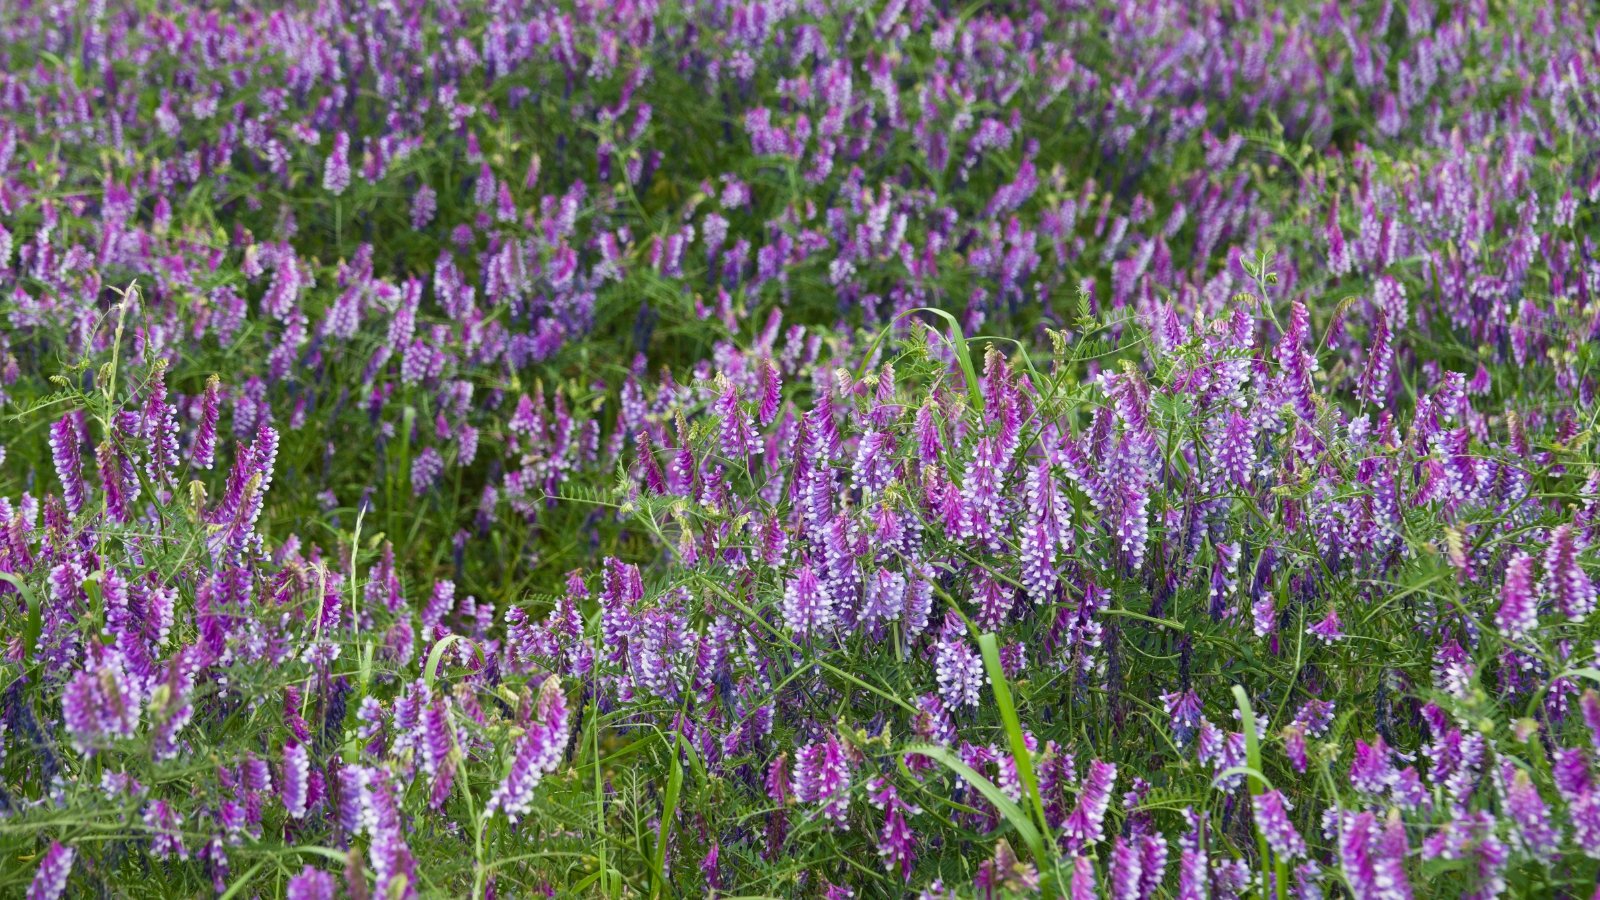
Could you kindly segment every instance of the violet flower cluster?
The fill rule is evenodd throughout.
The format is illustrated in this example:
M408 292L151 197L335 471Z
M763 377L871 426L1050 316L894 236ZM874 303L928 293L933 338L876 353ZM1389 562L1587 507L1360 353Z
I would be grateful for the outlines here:
M729 404L724 386L706 385L698 423L640 456L628 511L673 555L653 596L632 566L609 562L599 599L601 630L584 646L561 611L527 639L527 655L571 678L589 672L633 718L672 713L673 731L699 764L780 804L763 838L748 836L751 859L794 851L797 829L858 828L898 877L948 839L944 822L873 811L885 780L923 809L942 796L964 832L993 833L1013 826L1008 810L1049 837L1059 886L1126 875L1112 860L1148 856L1150 870L1114 890L1147 897L1172 873L1184 895L1234 895L1287 878L1299 894L1407 892L1432 860L1463 861L1460 889L1495 896L1510 876L1555 879L1600 851L1588 822L1600 695L1581 683L1599 648L1587 623L1595 590L1582 553L1595 532L1595 476L1574 483L1566 448L1532 454L1530 428L1553 437L1575 422L1477 409L1465 375L1444 371L1408 415L1342 411L1312 387L1320 363L1304 306L1291 307L1285 333L1251 317L1248 295L1223 318L1170 333L1143 373L1132 364L1081 382L1073 359L1093 335L1062 336L1050 369L990 350L981 376L969 382L934 329L878 354L877 364L820 378L813 404L774 415L757 454L725 438L761 416L759 393ZM1139 724L1165 733L1159 789L1144 769L1094 758ZM1021 745L1011 746L990 708L997 680L1022 701ZM1530 774L1549 754L1571 769L1567 786L1541 793ZM1242 734L1227 681L1245 684L1257 734ZM1189 808L1187 838L1158 824L1172 807ZM1376 715L1355 717L1340 704L1377 692ZM1306 784L1293 803L1281 788L1250 787L1256 777ZM1362 666L1365 655L1397 652L1419 665ZM989 882L1013 885L1000 853ZM765 780L740 775L773 753ZM723 861L740 846L727 833L716 840ZM1203 849L1239 841L1224 858ZM1343 785L1331 799L1310 784Z

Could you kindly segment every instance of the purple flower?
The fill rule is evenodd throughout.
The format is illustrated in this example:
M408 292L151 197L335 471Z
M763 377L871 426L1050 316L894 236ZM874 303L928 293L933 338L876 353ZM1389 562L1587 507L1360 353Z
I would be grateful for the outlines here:
M256 441L238 454L221 502L209 519L212 524L223 526L211 538L213 553L226 549L239 554L253 540L260 541L253 530L264 506L265 494L271 483L279 439L277 431L267 424L260 424L257 430Z
M913 429L917 444L918 460L926 466L937 462L945 447L938 422L940 414L931 400L918 408Z
M109 441L101 443L97 449L97 457L107 513L114 521L125 524L132 520L130 504L137 492L136 482L131 479L127 462L120 452Z
M91 657L67 684L62 696L63 721L75 747L81 753L90 754L114 741L134 737L139 721L144 698L136 688L137 683L127 672L124 659L116 650L93 645Z
M198 646L191 646L179 651L169 663L166 677L167 701L164 707L155 713L157 718L153 730L154 752L157 759L170 759L176 756L181 748L176 735L193 719L194 707L190 699L199 675L207 663L205 651ZM146 616L151 613L147 607Z
M645 486L652 494L661 495L669 492L666 478L656 458L653 443L648 432L641 430L635 436L638 460Z
M946 617L934 650L934 666L940 694L947 706L977 708L981 688L985 680L981 659L965 638L966 626L953 610L946 613Z
M1049 463L1041 462L1028 471L1026 483L1027 517L1020 539L1021 579L1028 597L1036 603L1048 602L1058 582L1057 553L1071 553L1073 545L1069 510Z
M898 869L902 881L909 881L915 858L915 838L905 818L921 811L901 800L895 787L882 778L877 778L868 784L868 795L873 806L886 810L885 821L879 836L878 853L891 873Z
M999 551L1003 526L1000 492L1001 478L1005 461L995 437L985 436L977 442L973 458L966 470L961 489L962 504L960 526L960 536L992 551Z
M1381 405L1386 401L1388 393L1389 373L1394 354L1387 314L1381 310L1376 313L1367 351L1366 362L1359 379L1357 393L1363 401Z
M1600 791L1589 786L1567 798L1570 802L1568 817L1572 827L1573 840L1584 855L1592 858L1600 855Z
M1355 266L1355 256L1350 249L1350 245L1344 239L1344 232L1339 225L1339 204L1335 202L1328 214L1328 221L1323 228L1323 239L1328 245L1328 270L1335 275L1347 275Z
M375 896L406 900L417 896L416 860L405 840L399 804L389 775L381 770L368 769L361 792L362 811L360 820L372 839L369 849L369 860L375 876Z
M777 413L781 399L782 380L777 367L769 357L761 362L759 374L759 406L757 418L761 425L766 426L771 425Z
M1505 797L1505 807L1515 826L1513 835L1534 857L1547 859L1560 845L1560 834L1552 827L1547 806L1527 771L1515 768L1510 762L1503 762L1501 768Z
M1304 726L1297 724L1291 724L1283 729L1283 737L1285 748L1285 753L1295 771L1301 773L1306 772L1308 765L1308 751Z
M203 396L200 420L195 435L192 452L192 463L199 468L210 469L214 461L216 430L220 413L220 378L214 374L207 379Z
M410 221L414 230L421 230L432 222L436 212L437 196L435 190L426 183L418 187L413 197L410 212Z
M1235 411L1230 411L1227 416L1227 423L1217 443L1216 458L1219 478L1223 481L1217 487L1224 489L1231 488L1244 489L1250 484L1256 463L1254 427L1249 419Z
M764 856L768 858L782 851L788 827L786 808L790 798L790 777L787 752L780 752L768 767L764 780L765 796L776 805L768 818L766 836L767 847Z
M498 182L493 169L484 161L480 166L474 185L474 201L476 206L485 209L490 208L494 203L498 194Z
M1208 720L1202 719L1196 750L1200 761L1211 765L1214 773L1219 777L1218 787L1228 791L1237 791L1245 781L1240 773L1224 776L1220 773L1235 769L1245 763L1246 743L1244 733L1220 730Z
M422 751L424 771L432 777L432 787L428 804L435 810L442 810L450 794L456 771L456 759L453 753L456 745L454 729L450 721L449 704L445 697L438 697L426 705L423 711L421 727L422 733L420 742Z
M1538 601L1534 592L1532 568L1533 560L1527 553L1517 552L1507 564L1501 592L1501 604L1495 616L1495 623L1502 635L1511 640L1520 640L1529 636L1537 625Z
M793 775L793 794L799 802L818 805L822 817L832 821L835 827L843 827L849 810L851 775L845 752L835 736L830 735L825 740L809 744L796 751Z
M485 808L485 815L498 810L505 812L511 821L515 822L532 810L535 789L546 774L554 771L563 758L570 735L570 723L565 695L557 678L551 676L541 685L536 719L528 723L522 737L518 740L509 772L492 794Z
M139 424L138 435L145 440L149 455L146 471L151 481L161 485L167 483L170 476L168 470L176 465L178 452L176 408L166 402L167 394L165 379L165 368L159 366L149 383L147 396Z
M1393 782L1396 774L1390 761L1390 752L1380 736L1371 744L1357 738L1355 754L1350 771L1350 782L1357 790L1374 794L1382 792Z
M1069 896L1074 900L1093 900L1099 896L1096 890L1096 879L1093 861L1089 857L1079 856L1074 859L1071 880L1071 884Z
M993 578L985 575L980 577L974 591L978 605L978 611L973 617L976 625L981 629L987 631L996 631L1003 627L1014 606L1014 591Z
M1596 591L1591 579L1578 560L1577 534L1571 524L1556 527L1544 557L1545 578L1544 589L1555 602L1558 609L1570 619L1581 621L1594 609L1596 598Z
M41 858L26 895L27 900L58 900L63 894L73 867L76 851L71 847L53 841Z
M1589 731L1591 743L1596 749L1600 749L1600 694L1592 689L1587 689L1580 698L1580 707L1584 722Z
M700 867L705 880L705 884L708 894L713 895L719 890L721 881L719 859L720 847L714 840L707 853L701 862Z
M1127 838L1120 835L1115 838L1108 872L1110 883L1110 895L1113 900L1141 900L1142 865L1143 861L1137 843L1130 843Z
M323 188L336 196L341 195L348 187L351 181L351 170L349 157L350 141L348 133L341 131L335 135L333 148L324 165L323 176Z
M62 487L62 496L69 512L76 515L82 511L86 503L86 489L82 473L81 445L83 440L82 424L78 414L69 414L56 422L51 426L50 444L54 466Z
M1202 705L1198 694L1191 689L1160 695L1168 714L1175 742L1181 747L1187 745L1198 728L1202 719Z
M870 495L881 492L894 481L895 473L893 462L895 443L892 435L886 432L873 431L863 436L857 446L857 453L852 469L854 482L864 494Z
M900 809L892 808L887 812L884 825L879 837L878 853L891 873L898 869L902 881L909 882L915 858L915 838Z
M1345 877L1358 900L1409 900L1413 893L1405 875L1405 860L1409 851L1404 826L1397 816L1391 818L1387 826L1382 826L1372 813L1341 814L1340 839L1340 858Z
M1139 897L1144 900L1153 896L1164 881L1169 849L1166 838L1157 835L1141 835L1139 839L1140 876L1139 881Z
M858 619L857 627L870 633L899 618L905 606L907 586L905 577L902 573L890 570L879 570L874 576L867 580L861 612Z
M1040 873L998 838L999 812L901 740L942 745L1019 800L1023 783L989 705L975 633L993 630L1002 673L1035 680L1024 708L1057 857L1049 890L1076 895L1230 897L1249 891L1408 897L1407 878L1448 868L1439 888L1482 893L1582 876L1564 857L1600 854L1600 698L1577 685L1597 650L1577 621L1592 614L1600 477L1580 464L1599 382L1583 367L1600 280L1593 231L1600 167L1567 149L1593 137L1593 12L1569 3L1553 15L1495 16L1428 1L1289 9L1266 22L1211 3L1178 16L1112 15L1095 3L1001 4L969 18L926 0L893 1L857 16L821 5L740 1L671 9L507 3L426 17L365 2L197 16L72 15L40 3L0 25L9 42L73 64L14 66L0 85L0 407L77 409L0 450L0 607L13 627L7 662L30 670L0 701L1 808L57 811L78 828L123 811L154 878L227 887L263 841L329 840L353 851L351 893L396 897L438 888L417 869L474 824L450 820L465 787L488 784L486 835L522 841L573 738L560 679L627 735L669 732L695 764L667 865L711 891L776 872L799 894L871 892L865 870L787 840L791 824L864 830L851 841L908 887L918 866L983 894L1039 889ZM1282 728L1281 794L1246 795L1245 736L1207 721L1195 686L1223 671L1257 696L1301 643L1337 642L1358 618L1367 632L1414 622L1433 669L1389 678L1366 722L1403 749L1330 728L1350 654L1314 652L1291 686L1311 700ZM604 562L603 585L504 612L467 594L494 563L598 555L615 547L636 563ZM1262 190L1244 133L1277 119L1305 158L1292 190ZM1167 789L1204 771L1224 794L1179 821L1141 778L1111 823L1110 799L1138 761ZM1168 715L1173 759L1096 743L1139 710ZM1458 577L1453 597L1384 595L1437 546ZM549 172L516 125L554 107L588 123L552 145ZM405 531L375 567L341 498ZM1041 127L1090 134L1111 182L1056 154ZM923 311L989 340L981 378ZM723 108L704 122L651 110L682 89ZM451 690L426 686L417 652L461 637L442 661ZM1311 754L1350 767L1330 797L1312 797ZM74 839L88 873L115 870L120 844ZM549 893L540 861L485 892ZM244 704L284 728L264 737L222 727ZM135 277L124 334L101 315L108 294ZM328 874L288 869L289 895L326 896ZM1285 866L1253 884L1252 827ZM576 502L631 465L619 506ZM1308 799L1330 809L1316 858L1303 834ZM903 775L940 809L915 813L885 779ZM406 481L434 516L379 509ZM175 490L184 453L210 492ZM662 754L639 754L639 782L663 781ZM718 601L718 584L754 603L756 620ZM1248 261L1271 239L1286 243L1268 271ZM238 447L216 446L224 402ZM62 791L85 764L102 782Z
M286 810L290 816L297 819L306 817L309 798L310 774L310 759L305 746L299 742L291 739L284 744L283 751L282 775L280 781L280 793Z
M1332 644L1344 637L1339 616L1336 609L1330 608L1326 616L1321 620L1307 627L1307 633L1328 644Z
M1293 304L1287 330L1277 349L1277 354L1282 370L1286 390L1296 411L1306 422L1314 421L1316 416L1312 378L1317 366L1315 355L1307 348L1311 341L1309 311L1303 303L1297 301Z
M1146 484L1141 479L1121 484L1117 501L1115 534L1129 566L1136 569L1143 564L1149 536L1148 506L1150 499L1150 493Z
M1206 846L1206 813L1185 809L1184 817L1191 827L1180 838L1179 882L1177 888L1177 897L1181 900L1206 900L1210 881L1208 854Z
M730 382L721 386L720 395L712 409L720 421L721 451L726 458L733 461L745 461L748 457L761 454L764 449L755 428L754 421L741 405L737 386Z
M175 857L180 860L187 860L190 854L183 842L181 827L184 820L164 799L156 799L148 805L143 815L143 822L151 834L150 854L159 860Z
M289 900L335 900L337 893L337 883L331 874L306 865L299 874L292 877L288 883L285 896Z
M1287 813L1287 804L1281 793L1276 790L1270 790L1254 796L1252 800L1256 828L1277 855L1288 862L1308 854L1306 843L1289 819Z
M1428 834L1422 842L1422 857L1424 861L1437 859L1468 861L1476 878L1475 890L1465 895L1474 899L1499 897L1505 887L1503 872L1509 855L1506 847L1496 836L1496 819L1485 810L1460 815ZM1397 862L1403 861L1405 838L1403 827L1397 818L1392 817L1384 835L1385 856Z
M410 476L411 484L414 496L420 496L432 488L446 465L439 451L431 446L423 449L413 461Z
M930 693L921 696L916 703L918 711L912 722L913 734L920 740L931 742L944 746L952 746L956 737L956 730L940 696Z
M1095 760L1090 763L1080 792L1077 805L1062 824L1062 842L1067 849L1080 852L1088 849L1101 840L1104 820L1109 807L1117 772L1115 764Z

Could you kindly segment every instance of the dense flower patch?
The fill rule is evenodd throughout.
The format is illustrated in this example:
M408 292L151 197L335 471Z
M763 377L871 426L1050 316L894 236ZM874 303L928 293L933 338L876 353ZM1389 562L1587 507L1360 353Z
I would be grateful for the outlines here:
M104 894L348 897L591 895L1303 897L1590 895L1600 872L1600 633L1592 620L1600 487L1593 446L1600 248L1600 20L1587 4L928 3L364 2L267 6L113 2L0 7L0 808L0 883L34 898Z

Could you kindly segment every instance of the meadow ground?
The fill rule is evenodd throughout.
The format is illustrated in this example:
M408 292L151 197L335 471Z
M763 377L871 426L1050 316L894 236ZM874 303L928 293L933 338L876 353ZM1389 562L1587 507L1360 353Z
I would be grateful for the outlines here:
M1594 574L1600 527L1595 338L1600 332L1600 8L1581 2L1305 2L802 0L312 0L290 3L7 0L0 21L0 894L57 897L1002 897L1593 897L1600 868L1600 641Z

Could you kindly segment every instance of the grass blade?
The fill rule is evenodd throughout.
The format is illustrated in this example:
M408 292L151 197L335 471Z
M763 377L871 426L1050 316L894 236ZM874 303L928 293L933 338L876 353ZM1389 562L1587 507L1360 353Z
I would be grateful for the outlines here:
M667 880L665 872L666 852L683 782L683 772L676 745L671 750L671 766L668 783L663 802L659 831L652 861L652 880L654 884L652 896L659 897L663 894Z
M976 369L972 360L970 349L957 319L947 311L929 307L924 307L911 310L911 312L925 312L943 319L948 323L947 341L951 346L955 354L957 363L961 369L966 380L970 403L974 410L980 413L984 410L984 400Z
M1028 815L995 784L962 761L948 748L936 744L918 743L903 748L906 754L925 756L939 763L966 781L976 789L1000 812L1002 816L1017 832L1031 852L1037 864L1047 858L1043 838Z
M1007 679L999 658L996 635L991 632L980 635L978 640L987 672L1007 735L1015 765L1026 797L1030 799L1037 826L1048 834L1049 827L1032 762Z

